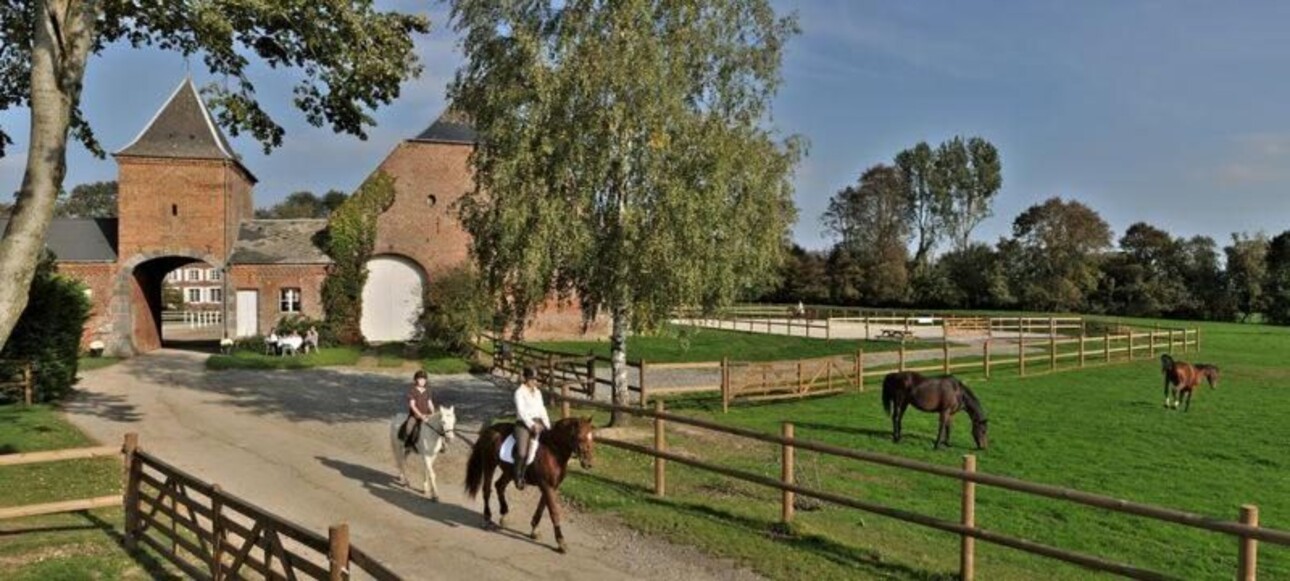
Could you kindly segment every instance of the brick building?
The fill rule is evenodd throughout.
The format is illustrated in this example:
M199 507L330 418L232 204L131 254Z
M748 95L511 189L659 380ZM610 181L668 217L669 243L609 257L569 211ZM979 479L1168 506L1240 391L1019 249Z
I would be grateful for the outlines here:
M257 178L235 155L190 81L184 80L133 141L114 155L118 165L118 218L103 220L54 220L46 245L58 255L60 271L86 282L94 307L84 341L103 340L111 354L130 355L161 347L162 281L178 269L201 269L206 303L213 295L222 300L224 335L243 337L264 334L283 317L296 314L322 318L321 288L330 259L314 242L318 233L326 228L326 220L254 220L252 190ZM368 265L369 279L363 291L363 333L370 342L410 339L428 280L467 260L469 237L450 210L456 200L474 187L467 160L477 137L470 125L447 113L420 134L399 144L373 172L384 171L395 178L396 199L378 221L375 255ZM551 307L525 333L532 338L581 335L581 318L576 309Z

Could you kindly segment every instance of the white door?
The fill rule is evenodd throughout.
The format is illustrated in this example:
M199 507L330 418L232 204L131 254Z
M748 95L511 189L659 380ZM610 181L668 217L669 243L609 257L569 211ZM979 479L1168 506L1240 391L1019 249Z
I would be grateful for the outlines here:
M401 341L414 338L416 329L416 321L421 309L425 278L419 265L408 259L396 256L376 256L367 263L368 277L362 292L362 307L361 330L366 340L374 342Z
M236 295L236 335L240 338L258 335L258 290L237 290Z

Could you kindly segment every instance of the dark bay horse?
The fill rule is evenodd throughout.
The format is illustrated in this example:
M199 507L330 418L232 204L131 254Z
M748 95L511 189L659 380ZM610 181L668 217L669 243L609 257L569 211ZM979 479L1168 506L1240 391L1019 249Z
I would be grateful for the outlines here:
M1217 366L1208 364L1192 364L1174 360L1169 354L1161 354L1162 372L1164 376L1164 383L1165 407L1176 409L1185 396L1186 403L1183 411L1188 411L1193 393L1203 377L1209 386L1216 389L1219 377L1219 370Z
M556 492L565 476L569 460L574 456L578 457L583 468L591 470L594 458L594 428L590 417L560 419L547 431L542 434L536 458L526 472L525 481L526 485L536 485L540 491L540 501L531 521L531 538L538 539L537 528L544 510L549 509L559 550L562 554L568 550L560 527L561 511ZM499 454L501 445L512 432L514 423L495 424L482 430L468 460L466 479L466 491L472 499L483 489L485 519L491 526L490 488L486 485L493 480L493 472L502 467L501 474L494 483L498 496L501 516L497 525L504 526L509 507L505 495L505 489L513 480L512 464L500 461Z
M985 410L977 398L967 386L952 376L928 378L913 372L894 372L884 377L882 398L884 410L890 414L893 424L893 440L899 442L901 438L903 415L910 404L922 411L938 413L940 421L934 448L939 448L943 442L948 447L952 415L961 410L966 412L972 420L972 434L978 448L985 449L988 445L988 421Z

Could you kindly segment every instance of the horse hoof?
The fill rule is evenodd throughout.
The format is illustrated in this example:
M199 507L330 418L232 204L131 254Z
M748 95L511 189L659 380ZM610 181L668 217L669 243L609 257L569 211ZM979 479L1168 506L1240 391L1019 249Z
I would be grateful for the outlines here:
M503 516L498 520L497 524L498 528L505 528L505 524L506 520L505 516Z
M558 546L557 551L561 554L566 554L568 551L567 545L563 539L558 540Z
M436 495L429 498L430 502L434 503L438 503L440 498Z
M539 540L541 535L540 534L538 530L534 529L530 534L530 538L533 540Z

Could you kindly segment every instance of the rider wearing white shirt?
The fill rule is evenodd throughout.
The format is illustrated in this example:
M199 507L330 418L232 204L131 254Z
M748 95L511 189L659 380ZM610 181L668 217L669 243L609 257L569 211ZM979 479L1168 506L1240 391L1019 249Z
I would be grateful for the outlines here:
M531 445L536 443L537 437L551 425L547 410L542 400L542 395L538 388L535 370L527 366L523 371L523 382L515 391L514 397L517 419L515 430L515 447L513 451L515 485L518 490L522 490L524 486L524 472Z

